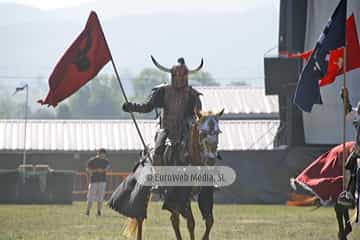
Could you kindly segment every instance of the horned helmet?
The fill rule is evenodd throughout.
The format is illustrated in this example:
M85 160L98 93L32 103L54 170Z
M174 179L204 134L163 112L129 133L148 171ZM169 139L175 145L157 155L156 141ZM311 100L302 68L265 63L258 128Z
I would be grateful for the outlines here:
M151 56L152 61L156 67L165 72L167 72L171 74L171 85L175 87L176 88L182 88L188 85L188 75L191 74L198 72L202 67L203 65L203 59L201 59L201 63L200 64L196 69L190 70L186 66L184 58L180 57L177 61L179 63L171 68L167 68L161 65L157 62L153 56Z

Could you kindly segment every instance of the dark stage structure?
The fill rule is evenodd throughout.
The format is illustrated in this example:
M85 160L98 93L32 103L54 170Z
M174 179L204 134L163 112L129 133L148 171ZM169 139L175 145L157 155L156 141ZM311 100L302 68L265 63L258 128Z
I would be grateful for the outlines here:
M1 191L0 198L0 203L35 204L72 204L73 179L74 175L74 171L63 171L50 169L48 165L20 165L20 167L16 169L0 170L0 187Z

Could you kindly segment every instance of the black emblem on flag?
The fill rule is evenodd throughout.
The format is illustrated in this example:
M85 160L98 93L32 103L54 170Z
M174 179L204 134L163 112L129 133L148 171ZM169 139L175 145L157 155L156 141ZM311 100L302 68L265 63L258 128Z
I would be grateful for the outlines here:
M86 40L85 38L86 43L84 48L79 48L77 54L76 53L76 58L74 63L77 67L78 71L83 72L87 71L87 70L90 66L90 62L87 56L87 54L91 47L91 37L90 32L88 29L86 32Z

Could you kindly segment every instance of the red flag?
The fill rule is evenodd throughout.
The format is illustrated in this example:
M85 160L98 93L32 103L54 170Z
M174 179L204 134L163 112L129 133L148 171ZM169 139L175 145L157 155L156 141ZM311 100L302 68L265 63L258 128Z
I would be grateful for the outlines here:
M343 48L339 49L338 49L330 51L329 55L327 71L326 75L321 79L320 78L319 82L320 87L330 84L335 81L336 76L337 76L343 73ZM347 70L350 71L350 70L351 69Z
M99 20L95 12L92 11L87 21L85 28L76 39L64 54L55 67L49 79L49 92L45 100L38 100L39 103L55 106L60 102L74 93L90 80L95 77L104 65L111 59L111 55L104 37Z
M342 144L333 148L329 151L321 155L296 177L295 181L309 190L315 195L323 202L330 200L335 200L342 191L343 171L343 162L342 158L343 146ZM347 142L345 146L347 154L348 152L349 154L355 142Z
M356 29L356 25L354 16L353 14L348 18L346 27L347 27L346 35L347 41L347 61L346 70L349 71L360 67L360 46L358 38L358 34Z
M346 71L350 71L360 67L360 47L356 27L354 15L353 14L346 20L346 36L347 54ZM338 48L338 49L330 51L328 59L328 66L327 71L324 77L319 80L319 85L324 86L330 84L334 81L337 76L343 74L343 52L344 52L343 48ZM312 49L302 53L292 54L288 54L288 57L301 58L304 60L308 60L313 50Z
M354 15L352 15L347 19L346 26L346 39L347 49L346 47L347 54L346 71L350 71L360 67L360 47L356 27ZM320 80L319 85L324 86L333 82L337 76L343 74L343 63L344 59L343 54L344 52L343 47L332 51L330 51L329 57L327 74Z

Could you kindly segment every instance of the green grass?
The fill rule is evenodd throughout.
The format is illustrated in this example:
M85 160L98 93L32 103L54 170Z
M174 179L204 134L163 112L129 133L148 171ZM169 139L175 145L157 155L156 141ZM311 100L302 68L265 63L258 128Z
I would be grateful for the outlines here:
M272 240L281 239L304 240L312 239L321 240L336 239L337 225L335 219L333 208L321 208L315 211L311 211L312 208L302 207L289 207L277 205L216 205L214 210L215 218L215 224L211 234L211 239L240 239L259 240L268 239ZM96 217L94 209L90 217L84 216L85 202L76 202L72 205L0 205L0 239L45 239L58 240L69 239L99 240L108 239L127 239L121 235L127 219L105 206L103 217ZM161 209L161 204L152 202L149 207L148 218L145 222L144 229L144 239L166 240L175 238L169 221L169 213ZM193 204L193 210L196 220L196 239L200 239L204 228L197 205ZM360 239L360 226L354 226L354 230L348 240ZM184 239L188 239L185 222L182 218L181 225Z

